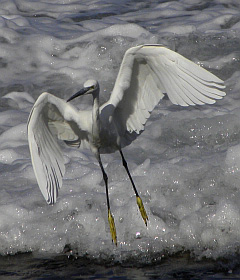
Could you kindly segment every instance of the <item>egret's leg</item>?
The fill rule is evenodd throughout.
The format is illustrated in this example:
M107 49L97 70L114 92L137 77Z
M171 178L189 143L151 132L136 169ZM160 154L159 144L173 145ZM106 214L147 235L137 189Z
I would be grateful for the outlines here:
M147 227L147 223L148 217L146 211L143 204L142 200L138 194L136 187L129 171L127 163L125 159L121 150L118 151L120 152L122 159L122 163L126 170L133 187L136 197L137 203L138 206L143 219Z
M110 209L109 195L108 190L108 178L106 173L103 167L101 159L99 153L98 158L99 164L102 171L103 177L105 183L106 191L107 204L108 210L108 218L112 240L115 244L117 247L117 238L115 225L113 216L112 215Z

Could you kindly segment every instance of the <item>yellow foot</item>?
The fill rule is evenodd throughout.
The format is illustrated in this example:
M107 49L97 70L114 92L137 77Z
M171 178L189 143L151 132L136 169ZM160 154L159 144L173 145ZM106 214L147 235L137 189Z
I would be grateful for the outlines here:
M148 217L145 209L141 198L138 196L136 198L138 207L139 207L140 212L144 221L147 227L147 223Z
M108 211L108 218L110 229L111 234L112 238L112 242L114 242L117 247L117 237L116 230L115 226L114 219L110 211L110 208Z

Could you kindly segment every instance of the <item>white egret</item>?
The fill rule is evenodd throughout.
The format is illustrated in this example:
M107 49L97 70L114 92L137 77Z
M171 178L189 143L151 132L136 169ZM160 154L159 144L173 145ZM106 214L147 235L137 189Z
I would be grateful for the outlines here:
M108 218L112 239L117 245L117 236L113 217L111 213L108 190L108 179L99 154L119 151L124 166L131 181L142 217L146 225L148 217L129 171L127 164L122 152L122 148L129 144L142 132L151 112L163 97L167 94L172 103L184 106L199 104L211 104L226 95L223 91L225 87L223 81L206 70L178 54L160 45L142 45L128 49L124 56L110 99L103 105L99 107L99 83L92 79L84 83L84 88L65 101L46 92L40 95L33 107L28 120L28 138L33 168L41 191L48 204L56 203L58 192L62 185L62 180L65 170L63 157L56 138L64 141L68 146L79 147L85 144L90 148L98 160L105 182L108 213ZM93 107L91 111L79 111L67 102L79 96L92 93L93 99Z

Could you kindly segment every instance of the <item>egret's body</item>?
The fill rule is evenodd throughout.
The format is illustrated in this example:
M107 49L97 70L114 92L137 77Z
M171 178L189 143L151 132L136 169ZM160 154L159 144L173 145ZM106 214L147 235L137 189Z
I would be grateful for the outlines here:
M131 143L144 129L145 124L151 112L163 97L166 92L170 100L175 104L184 106L193 105L211 104L226 94L222 91L225 87L222 80L178 54L160 45L144 45L129 49L124 56L116 82L109 100L100 107L99 102L99 83L94 80L89 80L84 84L84 88L71 97L68 102L81 95L92 94L93 98L93 107L91 111L78 111L69 103L48 93L43 93L38 99L34 105L29 118L28 127L28 137L33 166L38 183L43 195L49 204L56 203L58 191L62 185L62 180L65 170L63 158L56 139L65 141L68 145L77 147L88 146L96 156L102 171L106 188L108 212L108 216L112 238L116 244L116 232L113 218L111 214L108 192L108 179L102 164L100 154L120 151L122 161L132 183L137 199L137 203L143 218L146 224L148 218L141 199L134 184L122 152L122 148Z

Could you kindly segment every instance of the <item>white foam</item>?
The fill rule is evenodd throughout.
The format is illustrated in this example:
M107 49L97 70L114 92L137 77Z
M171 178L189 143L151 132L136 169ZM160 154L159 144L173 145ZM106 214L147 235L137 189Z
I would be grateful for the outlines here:
M239 25L235 21L237 11L231 8L231 0L227 6L220 0L208 5L203 1L173 1L157 4L128 1L115 5L111 2L71 1L65 1L61 4L57 1L8 1L0 5L0 75L1 85L0 134L0 254L34 251L48 253L62 253L67 243L80 257L88 254L90 258L125 260L131 257L147 262L155 254L176 253L182 250L189 250L199 257L223 257L238 250L240 223L239 219L240 179L240 129L238 53L239 41L235 36L239 31ZM62 143L66 172L57 203L53 206L47 205L38 187L31 164L27 138L27 118L34 101L41 92L48 91L65 99L81 87L85 80L91 78L99 79L102 102L107 100L113 87L124 52L130 47L144 43L163 43L198 63L227 81L227 96L212 106L206 106L182 109L171 104L169 100L164 99L152 114L145 131L134 143L123 151L149 217L148 228L144 223L137 207L135 195L118 153L102 156L104 167L109 177L109 189L111 208L114 217L118 235L118 248L112 244L108 224L105 189L100 168L90 150L75 150ZM80 109L91 109L92 98L82 98L73 102Z

